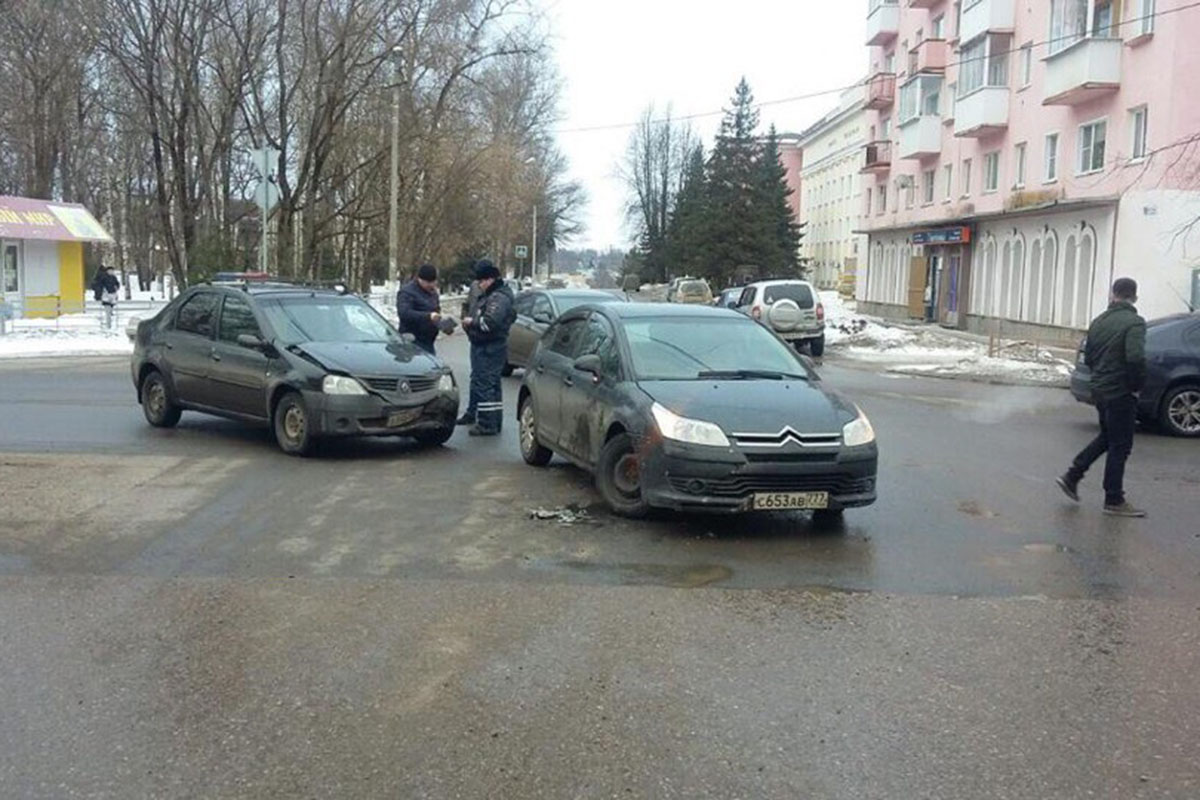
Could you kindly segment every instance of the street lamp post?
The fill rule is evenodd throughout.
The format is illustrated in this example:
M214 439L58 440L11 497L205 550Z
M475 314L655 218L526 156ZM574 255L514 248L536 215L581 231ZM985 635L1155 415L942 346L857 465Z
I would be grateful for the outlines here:
M531 278L535 283L538 277L537 268L537 202L533 203L532 224L531 249Z
M394 71L393 76L391 142L391 159L389 205L389 248L388 281L389 291L395 288L398 279L399 261L398 195L399 189L400 110L401 98L400 71L399 56L401 49L397 44L392 49Z

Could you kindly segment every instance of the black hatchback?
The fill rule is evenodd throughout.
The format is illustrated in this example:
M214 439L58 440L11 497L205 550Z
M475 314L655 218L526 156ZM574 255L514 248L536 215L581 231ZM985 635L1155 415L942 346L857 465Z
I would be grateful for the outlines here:
M131 364L133 381L147 421L157 427L173 427L185 409L271 426L281 449L290 454L305 454L318 438L338 436L407 436L427 445L440 445L452 436L459 400L457 385L450 369L412 344L361 298L332 291L276 285L238 287L204 286L188 289L154 317L138 324Z
M875 502L878 453L872 426L860 409L822 382L800 355L767 329L737 312L702 306L620 303L576 308L563 315L544 335L529 364L518 399L519 442L525 462L543 467L555 453L594 473L598 492L616 513L638 517L652 508L730 512L808 510L827 518Z
M1146 381L1138 396L1138 416L1144 423L1154 423L1173 436L1200 437L1200 311L1156 319L1147 323L1146 344ZM1090 383L1090 371L1084 361L1086 338L1077 350L1076 365L1071 377L1071 393L1080 402L1094 404Z

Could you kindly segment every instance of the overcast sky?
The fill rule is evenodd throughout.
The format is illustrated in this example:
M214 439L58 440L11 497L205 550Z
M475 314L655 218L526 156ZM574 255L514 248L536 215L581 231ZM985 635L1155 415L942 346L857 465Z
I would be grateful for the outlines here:
M626 191L614 174L629 137L629 129L570 133L568 129L633 122L651 101L661 108L672 102L675 116L718 110L726 106L740 77L746 76L758 102L769 101L847 85L866 75L867 50L864 45L866 0L743 0L707 2L672 0L542 0L549 16L556 55L564 85L559 142L571 162L573 177L584 185L590 199L584 216L588 231L573 245L587 247L629 246L630 235L621 218ZM836 93L820 98L770 106L761 109L762 130L773 122L782 131L799 132L836 104ZM719 115L692 122L708 148L719 121Z

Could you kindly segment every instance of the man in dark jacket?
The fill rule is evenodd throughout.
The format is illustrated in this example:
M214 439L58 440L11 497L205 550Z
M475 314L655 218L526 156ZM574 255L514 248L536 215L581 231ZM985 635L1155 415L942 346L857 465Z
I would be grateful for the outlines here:
M500 433L503 414L501 374L507 361L507 342L509 330L516 318L513 292L502 279L499 271L489 260L482 260L476 265L475 272L479 289L462 323L471 343L471 362L470 393L476 404L474 425L469 432L471 436L492 436ZM465 414L459 424L471 424Z
M431 355L435 354L434 342L440 330L441 312L437 283L438 279L437 269L432 264L424 264L419 267L413 280L406 283L398 291L396 305L399 321L399 330L414 335L416 344Z
M94 278L92 285L95 300L101 302L103 311L103 327L109 329L113 328L113 323L120 282L116 276L114 268L110 266L102 266Z
M1072 500L1079 502L1078 483L1092 464L1102 455L1107 453L1103 486L1105 493L1104 514L1125 517L1145 517L1145 512L1126 502L1123 486L1125 465L1133 444L1137 400L1136 395L1145 381L1145 322L1136 312L1137 284L1133 279L1121 278L1113 284L1110 307L1092 322L1087 335L1084 356L1091 373L1090 385L1099 414L1100 433L1076 458L1066 473L1057 479L1057 484Z

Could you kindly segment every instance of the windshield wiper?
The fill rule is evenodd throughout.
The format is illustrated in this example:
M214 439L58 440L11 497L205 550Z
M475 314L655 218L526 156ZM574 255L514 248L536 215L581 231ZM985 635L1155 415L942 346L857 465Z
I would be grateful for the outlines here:
M697 379L734 379L751 380L755 379L778 380L796 380L809 381L808 375L769 370L739 369L741 370L723 370L705 371L698 373Z

